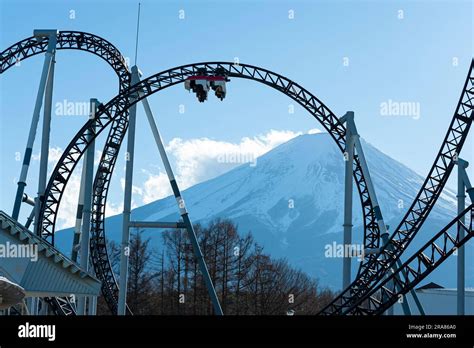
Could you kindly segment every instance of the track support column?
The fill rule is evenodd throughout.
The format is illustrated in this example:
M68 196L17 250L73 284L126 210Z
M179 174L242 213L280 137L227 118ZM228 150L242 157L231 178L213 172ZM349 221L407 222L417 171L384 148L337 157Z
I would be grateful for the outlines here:
M49 154L50 136L52 105L54 79L55 61L55 53L53 52L46 84L44 99L44 105L43 122L41 144L40 165L37 196L35 199L35 207L34 230L36 235L41 235L41 224L38 223L39 217L40 207L44 199L44 194L46 186Z
M465 247L461 246L458 250L457 259L457 315L465 315ZM467 178L466 171L467 166L468 168L468 162L463 160L459 158L457 161L458 171L458 187L457 198L458 214L461 214L465 208L465 204L466 194L465 196L466 185L464 179L465 174ZM463 215L458 223L459 235L461 239L465 237L465 232L461 225L465 223L465 218Z
M203 275L207 289L213 305L214 311L216 315L224 315L208 270L205 260L198 242L197 237L190 219L178 186L176 181L157 126L154 119L152 111L146 98L145 97L142 101L148 121L161 157L176 200L177 202L181 217L193 247L194 254L198 262L201 272Z
M129 254L130 250L129 247L130 233L129 229L131 209L134 154L136 118L136 103L130 107L129 117L128 134L126 160L126 169L124 193L124 203L122 229L121 257L120 268L119 290L118 309L118 315L126 315L126 301L128 276ZM131 83L132 85L138 82L140 73L137 66L132 66L132 72ZM136 100L138 96L135 95L130 98L131 101Z
M342 289L346 289L350 285L351 277L352 255L347 255L346 252L352 244L352 214L353 192L353 177L352 179L353 172L354 150L354 136L351 127L346 127L346 149L344 154L345 166L344 197L344 213L343 236L344 255L343 262L343 270ZM354 112L349 111L343 116L348 124L354 117Z
M351 136L351 143L349 143L346 136L346 150L349 145L354 149L351 151L357 150L357 154L361 168L367 183L367 190L373 204L374 213L380 232L380 236L382 244L385 245L388 239L388 232L378 201L370 174L368 166L354 119L354 112L349 111L339 120L343 123L346 123L346 132ZM346 182L346 186L345 197L347 197L347 183L349 176L352 184L352 162L350 162L350 172L348 166L349 162L346 162L346 172L345 176ZM411 290L411 293L420 311L420 314L425 314L415 292ZM407 300L403 301L402 306L405 314L408 315L412 313ZM345 220L344 225L346 228L346 212L348 203L345 199ZM393 306L388 312L389 314L393 314ZM352 205L352 194L351 196L351 207ZM355 156L353 152L352 154L353 158ZM343 288L346 288L349 284L348 285Z
M91 141L89 146L85 154L83 165L83 172L84 182L83 195L83 204L82 225L80 239L80 264L83 270L89 270L90 231L92 197L93 175L94 163L95 141ZM86 306L87 296L81 296L78 299L77 315L86 315ZM95 119L98 103L97 99L90 99L90 105L91 119ZM89 139L93 138L93 134L95 131L95 126L86 134Z
M76 220L74 230L73 242L72 245L71 258L74 262L78 262L78 253L80 249L80 241L82 225L84 204L84 190L86 177L86 173L85 166L87 161L86 159L87 155L87 151L86 151L83 162L83 166L81 175L81 179L79 192L78 203L76 211ZM88 136L86 133L86 137Z
M39 40L43 40L47 37L49 41L43 65L42 73L38 90L32 119L29 132L26 148L23 158L23 162L17 189L12 215L13 219L18 220L24 191L30 163L32 155L32 152L41 111L43 98L45 94L45 88L50 70L53 63L57 40L57 30L34 30L34 36Z

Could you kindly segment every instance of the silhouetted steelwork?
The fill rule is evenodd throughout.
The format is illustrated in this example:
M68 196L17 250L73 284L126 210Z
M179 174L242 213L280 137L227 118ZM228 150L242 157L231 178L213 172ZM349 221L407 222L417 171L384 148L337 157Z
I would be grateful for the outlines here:
M231 63L200 63L174 68L152 76L131 87L128 91L123 92L108 103L99 107L97 135L113 120L119 116L130 107L128 95L138 91L147 96L167 87L180 83L186 78L196 74L198 68L205 68L210 72L218 68L226 70L229 77L238 77L250 79L264 83L278 90L291 97L312 113L335 140L342 152L344 148L344 141L345 129L334 114L329 111L318 99L295 83L279 75L264 69L242 64L238 65ZM459 152L466 138L471 119L463 114L469 114L472 110L472 103L470 98L463 98L438 158L430 176L426 179L424 187L413 204L401 226L410 227L408 232L397 228L388 243L394 244L393 251L383 245L381 253L389 255L393 254L400 255L419 229L442 189L453 166L452 159L455 153ZM86 124L75 137L64 153L52 175L48 186L49 195L43 208L45 216L51 217L56 214L59 200L62 194L62 188L74 167L76 159L80 157L88 144L83 133L91 126ZM358 285L347 299L344 295L338 298L344 300L342 305L332 304L333 309L336 313L349 304L348 299L356 300L361 297L369 290L374 278L379 281L385 272L383 265L373 253L366 256L367 262L362 263L360 274L353 284ZM366 226L369 232L365 232L365 247L370 248L377 247L379 242L379 231L370 199L368 194L358 158L355 165L355 176L357 184L364 183L363 187L362 198L366 195L367 199L362 202L364 217L370 221ZM50 223L51 219L44 219L43 229L48 234L52 234L54 230L54 225ZM465 91L471 88L472 78L470 75L466 82ZM394 237L405 237L398 239Z
M71 300L71 299L66 297L62 298L58 297L47 297L42 299L48 304L55 315L64 316L76 315L75 305Z
M356 315L367 314L381 314L395 303L402 296L412 289L455 251L465 244L470 238L474 237L473 221L474 219L474 204L472 204L454 219L416 252L392 274L375 287L371 288L367 296L359 300L341 314L352 314ZM407 274L406 278L401 276L403 271ZM391 261L387 260L383 263L387 264ZM391 257L395 258L395 254Z
M91 226L92 239L91 244L92 259L97 275L103 282L103 292L110 309L116 306L117 286L108 258L105 242L104 220L105 206L110 179L128 123L129 96L138 93L142 95L137 101L161 90L199 75L199 71L205 71L211 76L219 76L224 72L225 76L249 79L268 85L295 100L313 115L331 135L342 152L345 148L346 128L329 109L308 91L292 81L268 70L248 65L223 62L191 64L167 70L152 76L130 87L130 74L120 53L108 42L91 34L76 32L59 32L57 39L57 49L79 49L89 51L102 57L114 68L120 79L120 94L104 105L100 104L96 118L97 127L94 138L113 122L104 150L94 183L93 208ZM473 119L474 74L473 61L456 111L447 134L433 166L420 191L399 225L384 245L380 245L380 233L373 204L368 193L366 180L361 169L359 158L354 156L354 177L361 199L364 221L364 244L366 250L378 250L378 252L365 254L356 279L329 305L323 309L322 314L341 314L363 310L368 302L368 312L377 313L370 306L377 285L391 282L387 287L399 287L400 294L406 287L402 287L403 277L394 281L391 276L382 281L386 271L393 267L400 256L418 232L444 187L465 141ZM64 189L76 165L90 142L85 135L93 126L89 120L78 132L66 149L52 174L45 192L45 201L40 207L41 234L53 244L57 213ZM39 41L34 38L29 38L10 47L1 54L0 73L27 57L46 51L48 40ZM389 292L381 288L382 304L391 302L384 300ZM435 267L450 254L445 253ZM466 237L471 237L472 227Z
M350 308L381 280L386 273L394 264L413 239L421 227L442 191L451 173L469 132L474 115L474 60L472 60L459 102L444 140L433 165L418 194L399 225L395 230L386 244L382 246L380 253L376 255L371 262L363 263L360 268L358 275L351 285L340 294L327 306L320 313L325 314L340 314Z
M131 76L125 59L118 49L105 39L89 33L74 31L61 31L57 33L55 49L58 50L66 50L68 49L86 51L94 54L105 60L113 69L119 78L119 86L120 90L124 90L130 86L130 82ZM35 55L43 53L47 51L49 43L49 38L45 37L40 40L33 36L16 43L5 50L0 55L0 74L13 66L19 64L24 60ZM112 169L116 159L116 155L109 161L110 151L111 147L116 149L118 155L118 148L115 148L114 140L120 137L120 144L126 131L128 123L128 109L122 117L115 120L109 132L108 141L105 145L98 170L98 174L103 172L103 166L109 165ZM103 186L100 185L102 176L96 175L94 183L94 197L101 196ZM28 227L33 220L34 209L27 222ZM71 302L69 300L57 300L65 306ZM109 281L116 281L112 272L111 279L109 275ZM74 309L71 308L64 313L74 313ZM105 292L109 287L104 287L101 291ZM103 250L101 254L107 254L107 250ZM52 236L52 244L54 244L54 235ZM110 179L110 176L107 181L107 186ZM62 306L55 306L56 309ZM104 214L105 210L101 212Z
M187 77L196 75L199 69L205 68L211 75L217 69L221 74L224 70L228 77L236 77L250 79L263 83L289 96L301 105L313 115L331 135L342 152L345 147L345 127L332 112L313 95L308 91L285 77L267 70L249 65L229 63L198 63L170 69L147 78L116 97L105 105L100 105L97 117L97 135L114 120L122 118L123 114L131 106L126 96L139 90L146 96L168 87L183 82ZM43 233L51 239L54 234L54 224L57 212L64 188L71 173L88 144L85 133L92 125L88 124L84 125L67 148L54 171L48 186L49 198L42 207L43 214ZM113 273L108 264L105 241L105 233L103 225L103 212L105 208L105 188L101 197L102 204L97 204L98 211L93 212L91 247L96 247L92 254L96 272L98 276L108 288L104 292L107 298L113 300L111 309L114 310L114 304L117 298L117 283L112 281ZM361 198L363 210L365 229L364 241L367 248L376 248L379 244L379 231L361 167L357 156L354 158L354 176ZM111 175L111 168L106 166L98 168L98 174L102 169L107 175ZM370 260L374 255L368 254L365 259ZM108 179L103 186L108 188ZM94 195L94 204L98 196ZM116 149L120 144L115 144ZM114 160L117 156L111 156Z

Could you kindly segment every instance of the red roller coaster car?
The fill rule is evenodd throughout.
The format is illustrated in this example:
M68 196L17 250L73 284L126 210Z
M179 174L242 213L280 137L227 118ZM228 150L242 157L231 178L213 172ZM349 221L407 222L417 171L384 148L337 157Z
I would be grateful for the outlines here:
M204 102L207 98L208 91L211 89L215 91L215 95L221 100L225 99L226 93L226 82L231 81L224 75L209 75L204 71L198 71L198 75L188 77L185 82L185 86L186 90L194 92L200 102Z

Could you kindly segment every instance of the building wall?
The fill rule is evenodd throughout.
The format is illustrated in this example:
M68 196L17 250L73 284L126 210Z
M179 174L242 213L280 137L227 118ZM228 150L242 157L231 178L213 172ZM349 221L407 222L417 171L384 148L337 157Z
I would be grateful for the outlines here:
M455 289L427 289L425 290L417 290L416 292L421 303L422 303L424 310L427 315L457 315L457 294ZM474 315L474 289L466 289L465 295L465 315ZM408 300L413 314L419 314L415 304L410 295L409 294ZM394 310L395 315L404 315L401 304L396 303Z

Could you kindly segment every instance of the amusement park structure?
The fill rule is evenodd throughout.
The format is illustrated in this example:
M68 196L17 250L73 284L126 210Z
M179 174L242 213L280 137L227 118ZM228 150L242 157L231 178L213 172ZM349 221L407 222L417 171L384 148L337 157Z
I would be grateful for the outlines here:
M420 314L425 312L413 289L452 254L457 251L458 314L464 314L465 262L464 244L473 236L474 192L466 172L467 162L459 157L474 118L474 60L470 65L467 77L447 132L431 169L417 195L397 227L390 234L379 205L355 122L354 111L338 117L311 92L284 76L260 67L232 62L203 62L174 67L143 79L137 65L129 68L120 51L109 42L92 34L74 31L35 30L33 36L17 42L0 54L0 74L30 57L45 53L44 62L12 214L0 212L0 243L9 239L12 243L38 245L44 253L41 259L44 265L24 265L27 269L20 272L13 261L0 264L0 290L10 301L3 311L13 314L13 306L27 298L25 309L28 314L94 315L100 290L111 312L119 315L132 314L126 304L128 271L130 228L179 228L187 231L216 315L223 313L180 190L167 156L155 117L147 100L152 94L181 83L203 103L211 90L221 101L227 96L226 84L236 78L255 81L279 91L299 104L320 123L334 140L345 160L345 175L343 241L346 246L352 243L352 195L354 183L362 206L364 251L357 275L351 277L351 256L344 257L342 273L343 291L318 314L325 315L372 315L389 313L396 302L401 303L405 314L413 313L406 296L412 296ZM49 177L47 170L56 51L68 49L89 52L105 60L115 72L119 80L118 95L104 103L92 98L90 118L71 140ZM168 222L131 221L131 208L136 118L136 110L138 102L142 104L169 181L181 220ZM106 246L105 209L111 179L123 140L127 133L127 148L119 283L114 275ZM405 251L419 231L439 197L455 167L457 167L458 196L458 216L439 231L432 231L432 238L410 256ZM82 160L82 172L71 260L54 247L56 223L63 194L74 170ZM25 193L30 163L41 111L43 109L40 166L37 193L33 200ZM95 140L108 127L108 133L96 173L93 164ZM25 224L19 222L20 211L25 204L33 207ZM48 280L47 284L38 284L38 271ZM466 206L466 193L471 202Z

